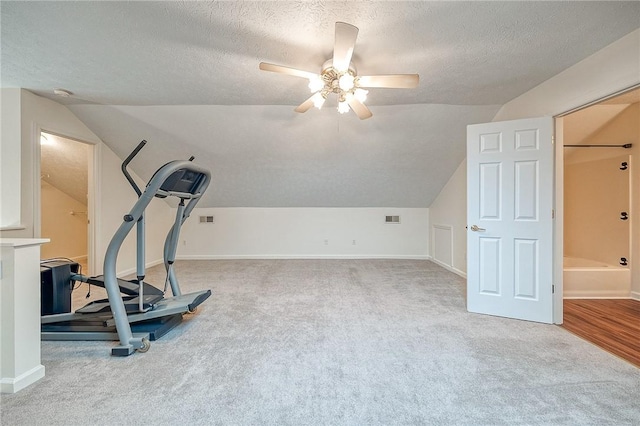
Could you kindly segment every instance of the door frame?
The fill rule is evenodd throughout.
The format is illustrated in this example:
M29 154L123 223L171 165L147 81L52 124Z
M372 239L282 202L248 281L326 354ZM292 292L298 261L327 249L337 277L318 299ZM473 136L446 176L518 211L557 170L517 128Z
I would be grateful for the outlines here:
M554 291L553 296L553 323L559 325L563 323L563 281L564 235L564 149L563 137L564 125L562 116L554 116L554 134L553 141L555 145L554 165L555 169L554 197L553 244L554 255L553 270Z
M44 127L34 122L32 133L33 137L32 144L34 148L32 161L33 166L33 197L33 203L34 237L39 238L41 234L42 215L41 210L41 155L40 138L42 132L68 139L89 146L90 151L88 165L88 188L87 211L88 228L87 239L87 258L88 270L82 272L89 275L101 270L96 264L98 260L98 249L100 241L101 205L100 207L101 193L100 179L101 173L101 145L71 134L65 131L58 131L48 126Z
M630 91L640 88L640 84L634 84L632 86L622 89L579 106L553 116L555 125L554 133L555 153L555 197L554 201L555 205L554 236L554 255L553 276L555 288L553 304L553 320L554 324L563 324L563 267L564 245L564 144L563 140L564 126L564 117L570 114L592 106Z

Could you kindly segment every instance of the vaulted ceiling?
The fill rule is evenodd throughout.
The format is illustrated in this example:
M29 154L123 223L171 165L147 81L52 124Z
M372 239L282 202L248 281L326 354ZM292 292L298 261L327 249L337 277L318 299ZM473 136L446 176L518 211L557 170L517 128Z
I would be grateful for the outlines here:
M465 156L466 125L491 120L500 106L639 27L640 2L360 2L308 1L44 2L1 2L1 87L21 87L66 105L122 159L144 138L150 143L131 166L144 179L168 160L196 155L196 161L213 170L213 184L200 206L290 207L428 207ZM352 113L340 116L331 105L299 115L292 110L309 96L306 79L259 71L261 60L318 73L323 62L332 56L335 21L345 21L360 28L353 58L360 75L403 73L420 73L420 86L415 89L371 89L367 102L374 116L362 122ZM53 96L53 88L64 88L74 93L69 99Z

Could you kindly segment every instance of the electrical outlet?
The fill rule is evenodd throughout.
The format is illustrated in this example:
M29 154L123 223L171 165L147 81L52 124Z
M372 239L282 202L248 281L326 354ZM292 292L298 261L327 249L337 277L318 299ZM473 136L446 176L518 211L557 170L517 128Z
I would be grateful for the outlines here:
M324 240L324 245L328 245L329 244L329 240L327 239Z
M352 240L352 245L356 245L356 240L354 240L356 239Z

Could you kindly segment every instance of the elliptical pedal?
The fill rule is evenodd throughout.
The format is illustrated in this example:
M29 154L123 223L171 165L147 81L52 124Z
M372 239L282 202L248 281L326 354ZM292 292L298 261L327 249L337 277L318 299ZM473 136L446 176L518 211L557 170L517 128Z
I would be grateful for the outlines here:
M133 296L139 295L139 284L137 280L130 280L116 279L121 293ZM145 282L143 282L143 294L150 294L163 295L163 291L152 285ZM103 275L99 276L86 278L86 282L92 285L104 288L105 286L104 280L104 276Z

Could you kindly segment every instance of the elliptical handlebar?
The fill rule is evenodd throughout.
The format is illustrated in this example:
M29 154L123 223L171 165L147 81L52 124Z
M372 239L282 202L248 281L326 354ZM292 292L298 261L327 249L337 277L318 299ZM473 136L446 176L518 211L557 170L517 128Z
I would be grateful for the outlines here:
M142 195L142 192L131 176L127 169L128 165L139 152L146 144L147 142L146 140L142 140L138 145L129 155L123 162L121 166L122 173L124 174L127 180L139 197Z

